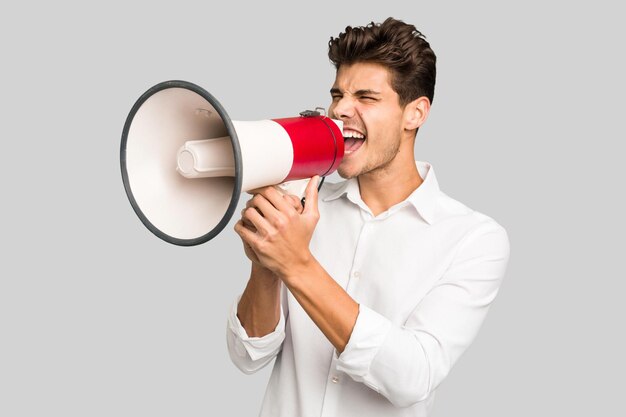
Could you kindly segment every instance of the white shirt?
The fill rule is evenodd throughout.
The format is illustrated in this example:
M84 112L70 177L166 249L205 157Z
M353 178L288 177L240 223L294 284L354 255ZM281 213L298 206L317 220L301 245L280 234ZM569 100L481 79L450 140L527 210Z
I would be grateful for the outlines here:
M469 208L440 191L433 169L429 163L417 162L418 170L424 181L406 200L375 217L361 198L357 179L352 179L336 184L324 184L319 195L320 218L309 247L317 260L359 305L359 314L348 344L340 356L287 289L283 286L280 320L274 332L260 338L247 336L236 315L238 299L234 303L228 320L227 341L232 362L245 373L253 373L276 358L261 410L260 416L282 417L319 416L364 417L427 416L433 401L435 391L456 361L474 339L499 288L509 257L509 244L506 231L492 219Z

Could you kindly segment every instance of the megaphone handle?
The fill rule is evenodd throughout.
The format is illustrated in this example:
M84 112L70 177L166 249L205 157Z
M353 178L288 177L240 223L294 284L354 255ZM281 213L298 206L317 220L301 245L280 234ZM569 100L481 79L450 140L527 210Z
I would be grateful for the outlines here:
M304 179L298 180L290 181L276 185L275 188L284 194L290 194L295 195L301 198L301 202L304 207L305 201L305 190L308 183L311 179ZM321 176L318 186L318 191L319 191L326 177Z

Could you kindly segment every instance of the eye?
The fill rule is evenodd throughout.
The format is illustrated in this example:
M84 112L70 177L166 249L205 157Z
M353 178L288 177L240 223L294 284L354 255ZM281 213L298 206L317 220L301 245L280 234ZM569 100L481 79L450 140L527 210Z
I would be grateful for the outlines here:
M341 99L342 97L342 95L334 94L332 95L331 96L333 101L336 101Z
M364 101L375 102L373 101L378 101L377 98L370 96L361 96L360 99Z

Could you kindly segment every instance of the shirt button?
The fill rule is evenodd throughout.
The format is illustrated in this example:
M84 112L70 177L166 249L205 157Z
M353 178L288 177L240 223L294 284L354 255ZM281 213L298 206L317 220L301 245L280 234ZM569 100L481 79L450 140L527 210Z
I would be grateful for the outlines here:
M354 271L353 273L353 277L358 278L360 277L360 272L358 271Z
M331 380L332 382L336 384L337 383L339 382L339 378L337 376L333 376Z

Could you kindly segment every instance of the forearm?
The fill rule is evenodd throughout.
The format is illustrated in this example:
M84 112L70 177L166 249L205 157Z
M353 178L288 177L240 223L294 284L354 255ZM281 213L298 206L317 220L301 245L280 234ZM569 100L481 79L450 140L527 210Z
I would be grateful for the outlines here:
M242 213L242 220L235 225L235 229L245 243L252 251L260 264L273 271L277 278L281 280L318 327L339 352L343 351L348 342L359 312L359 306L326 272L310 253L309 246L313 232L319 219L319 212L317 206L317 185L320 178L316 176L308 185L305 193L307 202L302 211L290 204L281 193L271 187L260 189L250 202L250 206ZM241 311L244 321L247 311ZM249 308L250 299L243 306Z
M280 319L280 280L270 271L253 263L250 278L237 307L237 316L249 337L262 337L274 331Z
M310 263L302 269L290 272L281 278L292 294L322 332L336 349L339 354L343 351L349 340L359 312L359 306L345 291L322 267L313 257Z

